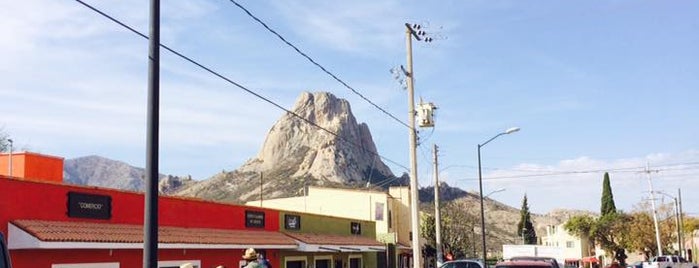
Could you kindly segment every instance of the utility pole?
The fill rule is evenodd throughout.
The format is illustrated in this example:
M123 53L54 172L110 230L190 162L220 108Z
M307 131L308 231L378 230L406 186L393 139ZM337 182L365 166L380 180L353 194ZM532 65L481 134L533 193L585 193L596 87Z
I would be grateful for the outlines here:
M678 199L677 197L678 203L679 215L680 229L678 235L680 238L681 243L680 243L679 247L680 253L681 256L686 258L686 255L684 245L684 225L683 218L682 203L681 190L682 189L678 188Z
M681 253L678 255L681 255L682 248L681 235L680 237L681 228L680 224L679 207L678 198L674 198L673 196L675 208L675 218L677 231L678 251Z
M416 149L417 145L417 136L415 124L415 119L416 113L414 101L414 77L412 57L412 40L413 36L417 41L431 42L433 39L428 37L423 39L425 32L420 30L421 26L416 24L412 25L405 23L406 29L407 65L407 71L403 70L407 80L408 99L409 109L408 113L409 133L410 167L410 190L411 212L412 249L413 253L413 268L421 268L421 261L422 259L419 239L420 241L418 209L418 200L417 155Z
M442 254L441 233L441 222L439 197L440 187L439 181L438 158L438 146L433 143L434 173L435 183L434 187L435 191L435 221L436 243L437 267L440 267L443 262Z
M649 168L649 164L647 161L647 165L646 168L644 172L647 174L647 178L650 190L650 195L651 195L650 199L651 201L652 209L654 224L656 240L657 248L657 256L663 255L662 250L662 245L661 245L659 229L655 201L654 193L653 188L651 177L650 175L651 171Z
M413 268L420 268L421 260L421 253L419 240L420 236L419 231L418 202L417 163L417 156L416 149L417 143L416 139L415 118L414 91L412 52L412 35L419 39L409 24L406 23L406 35L407 57L407 81L409 108L408 114L409 132L410 166L410 186L411 208L411 220L413 263Z
M148 80L147 115L147 129L146 162L145 168L146 172L144 204L144 233L143 268L156 268L158 259L158 208L159 150L159 72L160 60L159 56L160 40L160 0L150 0L150 7L149 49Z

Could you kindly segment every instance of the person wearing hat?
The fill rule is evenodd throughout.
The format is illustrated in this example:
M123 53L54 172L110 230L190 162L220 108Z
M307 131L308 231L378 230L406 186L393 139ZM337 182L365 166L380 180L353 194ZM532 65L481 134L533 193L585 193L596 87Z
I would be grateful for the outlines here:
M242 257L243 260L247 261L247 264L242 268L264 268L260 264L258 260L258 255L254 248L249 248L247 249L246 249L243 256Z

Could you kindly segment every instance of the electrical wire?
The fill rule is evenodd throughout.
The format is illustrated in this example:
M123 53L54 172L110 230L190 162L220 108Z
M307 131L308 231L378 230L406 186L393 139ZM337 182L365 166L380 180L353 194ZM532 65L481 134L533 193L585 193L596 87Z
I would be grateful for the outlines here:
M410 126L405 123L392 114L387 111L370 100L363 95L337 76L331 72L326 68L320 64L315 60L302 51L296 46L288 41L284 37L261 20L247 9L240 4L234 0L229 0L231 2L246 13L247 15L260 24L268 31L273 34L277 37L288 46L295 50L299 54L305 58L324 72L330 76L335 80L354 93L373 106L399 123L409 128L410 130Z
M357 148L364 148L350 141L331 131L313 122L308 119L289 110L271 100L248 88L207 67L188 57L161 43L160 46L170 52L191 63L215 76L220 78L256 97L284 111L289 114L298 118L305 122L322 130ZM80 0L74 0L77 2L105 17L114 22L134 33L146 39L149 39L149 37L102 11ZM387 161L406 170L410 170L405 166L400 164L375 152L366 151L373 155L378 156L382 159Z
M502 176L497 176L493 177L483 178L483 180L491 180L514 179L522 179L534 177L559 176L558 175L582 174L599 173L603 172L624 173L641 173L646 171L642 170L646 167L638 167L632 168L627 168L607 169L587 170L567 171L555 172L536 174L514 175ZM667 171L686 170L690 169L656 169L654 171ZM478 178L464 178L462 179L456 179L461 181L478 180ZM682 176L689 175L691 174L682 174Z

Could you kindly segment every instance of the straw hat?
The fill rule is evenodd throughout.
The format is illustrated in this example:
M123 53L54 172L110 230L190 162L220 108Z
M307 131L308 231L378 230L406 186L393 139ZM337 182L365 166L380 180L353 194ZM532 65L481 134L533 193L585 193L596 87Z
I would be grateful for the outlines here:
M193 264L191 263L187 263L180 265L180 268L194 268Z
M252 248L248 248L247 250L246 248L244 255L241 257L245 260L253 260L257 259L257 252Z

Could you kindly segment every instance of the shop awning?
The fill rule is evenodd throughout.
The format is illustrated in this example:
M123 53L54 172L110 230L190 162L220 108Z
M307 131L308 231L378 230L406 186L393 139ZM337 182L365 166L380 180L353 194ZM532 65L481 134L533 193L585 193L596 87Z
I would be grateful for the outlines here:
M599 263L599 260L594 256L587 256L582 258L582 262L587 263Z
M338 235L320 234L298 233L284 233L289 237L295 240L299 244L298 251L311 252L372 252L385 251L385 245L377 241L373 238L355 235L346 236Z
M143 248L143 225L79 222L32 220L15 220L8 224L9 233L8 238L10 249L74 249L81 248L88 249L101 248L118 249ZM279 232L267 231L238 230L174 227L160 226L158 236L158 248L215 249L243 249L251 247L259 249L296 249L298 246L294 240Z

